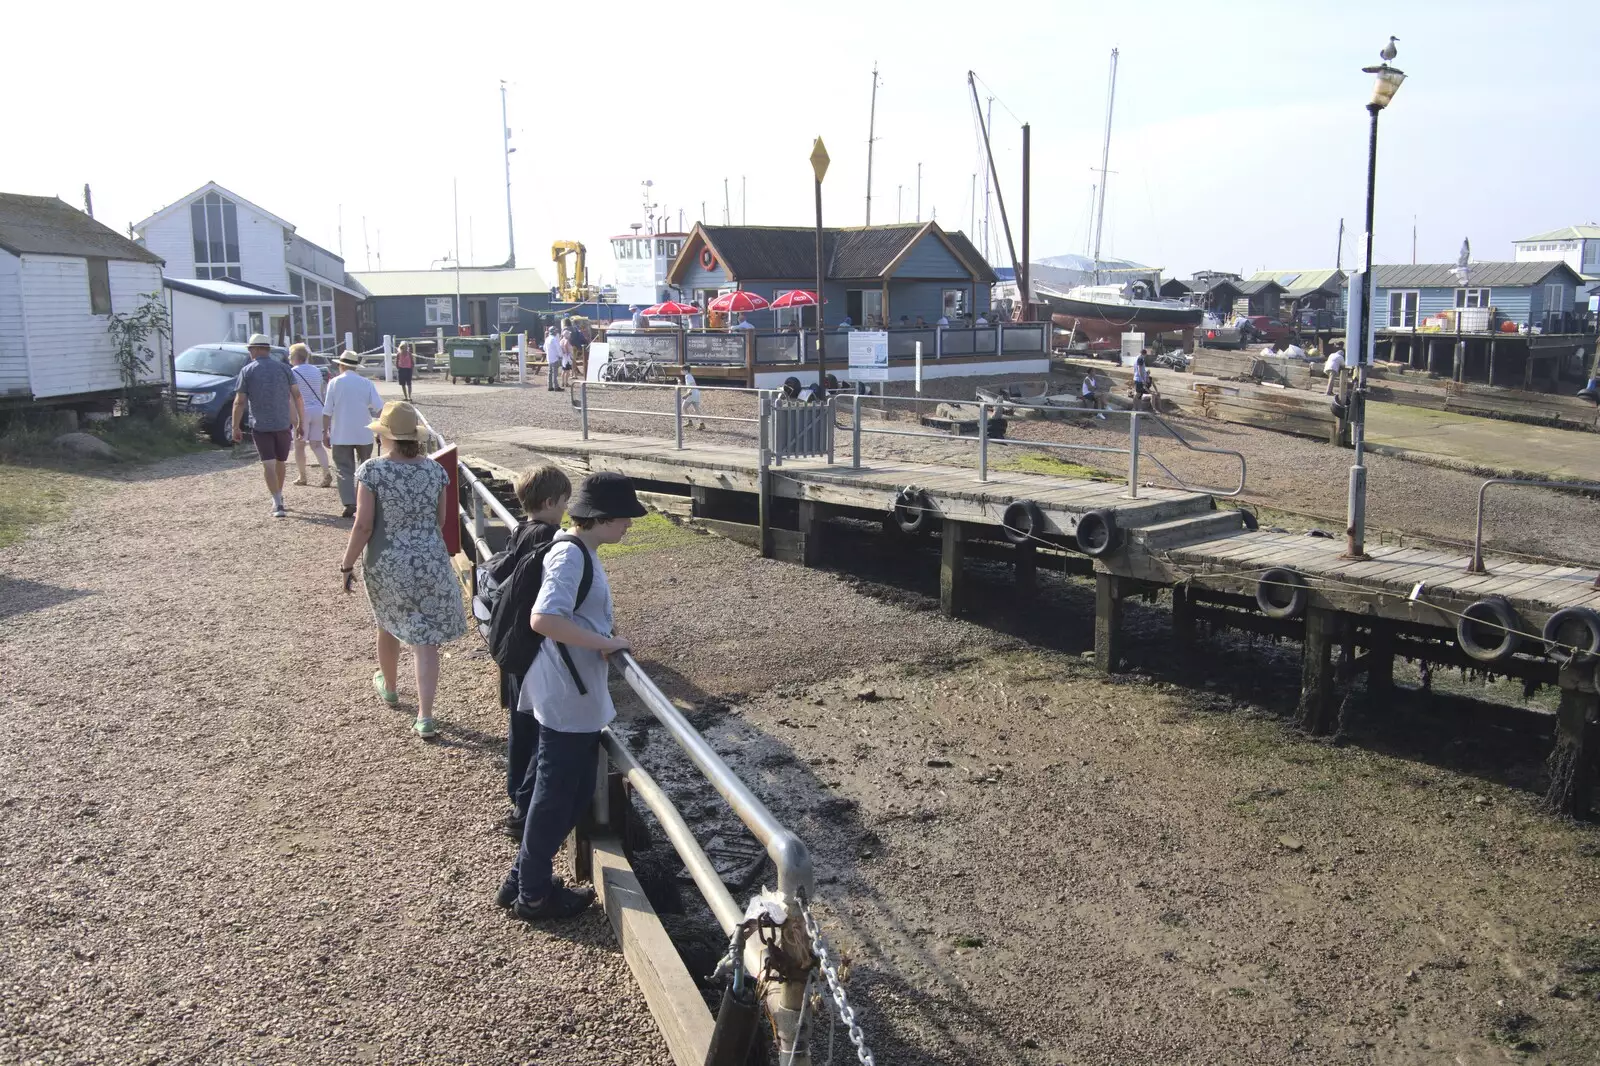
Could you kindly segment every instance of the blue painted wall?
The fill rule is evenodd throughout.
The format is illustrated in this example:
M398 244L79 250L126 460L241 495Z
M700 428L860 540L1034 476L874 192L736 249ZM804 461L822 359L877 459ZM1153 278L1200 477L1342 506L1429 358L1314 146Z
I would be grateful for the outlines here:
M937 237L930 233L917 242L902 261L893 276L908 279L969 279L970 271L960 263Z
M367 302L371 309L372 330L377 336L418 337L432 335L438 327L427 325L424 296L386 296L369 298ZM539 326L538 314L549 310L551 303L549 292L519 294L517 298L521 309L514 331L534 330ZM491 322L497 318L499 297L506 294L487 294L462 292L462 318L467 319L467 300L474 297L486 299ZM453 327L446 326L446 334L453 333Z

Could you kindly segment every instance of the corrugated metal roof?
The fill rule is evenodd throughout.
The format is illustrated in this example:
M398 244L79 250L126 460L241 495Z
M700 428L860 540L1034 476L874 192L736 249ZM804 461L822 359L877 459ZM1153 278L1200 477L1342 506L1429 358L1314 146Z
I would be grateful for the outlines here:
M1569 226L1524 238L1518 239L1515 243L1562 240L1587 239L1600 239L1600 225L1590 224Z
M921 223L839 230L834 237L828 275L832 278L877 278L923 229Z
M1265 270L1252 273L1247 280L1254 281L1272 280L1284 287L1288 296L1298 298L1319 291L1337 292L1342 286L1346 275L1342 270L1329 268L1306 270Z
M983 283L992 283L996 276L963 233L942 231L934 222L867 227L826 228L822 231L826 279L878 278L924 229L932 240L947 239L957 259ZM815 277L815 228L799 227L703 226L699 227L732 277L753 280L805 279ZM689 254L687 243L679 263Z
M456 270L412 270L404 271L351 272L347 275L373 297L406 296L452 296L458 291ZM459 291L465 295L515 295L545 293L551 288L534 268L462 268L459 272Z
M1575 282L1582 279L1562 261L1534 261L1530 262L1471 262L1468 284L1472 287L1527 287L1541 284L1550 273L1564 271ZM1463 282L1454 274L1455 264L1374 265L1374 284L1381 288L1460 288Z
M163 260L148 250L55 197L0 193L0 247L14 254L41 254L105 258L161 264Z

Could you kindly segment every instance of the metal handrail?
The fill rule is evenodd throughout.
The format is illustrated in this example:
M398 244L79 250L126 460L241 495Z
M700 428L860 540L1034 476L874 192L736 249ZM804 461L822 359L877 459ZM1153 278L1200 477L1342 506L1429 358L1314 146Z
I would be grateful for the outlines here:
M1586 490L1600 492L1600 484L1588 482L1575 482L1521 479L1517 478L1492 478L1484 481L1479 488L1473 554L1467 569L1468 573L1488 573L1483 561L1483 523L1486 495L1489 488L1495 485L1518 485L1533 487ZM1600 587L1600 577L1596 577L1597 587Z
M683 405L685 392L700 390L720 392L748 393L755 395L759 401L766 394L765 390L751 389L739 387L644 383L590 382L586 380L579 382L577 402L573 405L580 413L582 439L589 438L589 415L594 412L666 418L674 419L675 446L679 451L684 449L684 424ZM674 409L672 413L639 409L596 407L589 404L589 390L590 386L632 389L669 389L674 391ZM751 424L760 423L760 418L706 414L700 413L693 419L702 422L712 421Z
M646 674L630 653L623 652L612 658L620 661L624 679L761 844L777 869L779 891L787 902L793 902L802 893L808 897L815 896L815 880L809 853L799 837L780 823L764 804L727 765Z
M1204 491L1216 496L1235 497L1241 495L1245 487L1247 476L1247 460L1243 453L1234 450L1197 446L1188 441L1176 428L1155 412L1144 412L1143 416L1153 419L1168 431L1176 441L1189 450L1202 453L1233 456L1240 461L1240 476L1238 486L1229 492L1210 488L1189 486L1170 470L1154 454L1149 457L1181 487L1193 491Z

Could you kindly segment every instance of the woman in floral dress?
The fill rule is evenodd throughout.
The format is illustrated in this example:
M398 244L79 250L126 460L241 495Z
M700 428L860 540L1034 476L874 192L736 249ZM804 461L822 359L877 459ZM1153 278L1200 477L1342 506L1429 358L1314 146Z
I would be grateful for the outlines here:
M396 706L400 644L410 645L414 656L419 708L412 728L422 740L434 739L433 706L439 672L439 647L467 632L461 592L441 531L446 514L448 476L441 466L421 453L422 423L413 405L402 401L391 401L369 427L381 437L381 454L363 463L356 471L357 499L355 520L341 566L346 592L352 591L355 559L364 551L363 579L378 628L377 645L379 668L371 683L385 702Z

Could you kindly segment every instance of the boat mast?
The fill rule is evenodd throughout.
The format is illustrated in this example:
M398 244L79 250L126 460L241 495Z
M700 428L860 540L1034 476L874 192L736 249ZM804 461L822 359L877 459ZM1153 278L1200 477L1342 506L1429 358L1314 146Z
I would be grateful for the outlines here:
M982 116L980 108L979 120L989 172L993 178L995 198L997 202L1014 272L1019 280L1023 278L1024 274L1020 267L1010 229L1004 200L990 146L989 129ZM968 79L975 107L979 104L975 85L975 74L969 70Z
M990 217L990 173L986 167L985 172L985 210L983 218L983 255L986 263L990 262L990 232L991 228ZM992 127L992 109L993 97L990 96L987 103L987 121Z
M876 92L879 84L878 69L875 61L872 71L872 79L871 102L869 113L869 126L865 225L871 226L872 186L873 148L875 140L875 108Z
M506 263L507 269L516 267L514 244L514 231L512 214L510 162L509 157L513 149L508 145L511 132L507 121L506 83L502 80L500 86L502 105L503 149L504 158L507 212L508 238L508 258Z
M1094 242L1094 280L1097 285L1100 280L1100 259L1109 157L1109 147L1112 125L1117 65L1119 52L1118 48L1113 48L1111 52L1107 110L1105 132L1103 144L1102 166L1100 170L1099 195Z

